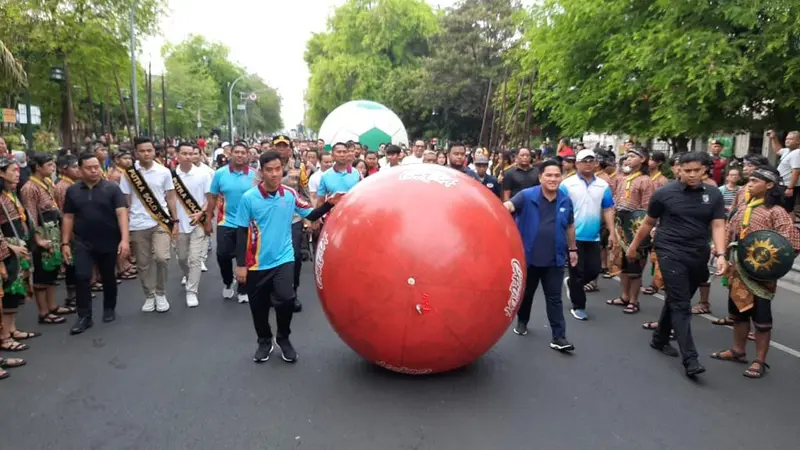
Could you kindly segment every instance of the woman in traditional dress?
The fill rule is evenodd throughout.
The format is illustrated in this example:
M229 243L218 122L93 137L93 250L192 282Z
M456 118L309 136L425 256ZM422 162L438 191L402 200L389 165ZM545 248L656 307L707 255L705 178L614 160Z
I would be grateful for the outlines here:
M771 338L772 322L771 302L775 292L777 281L766 282L753 279L741 270L738 263L730 264L726 280L729 291L728 307L729 317L733 322L733 343L730 349L714 353L710 356L715 359L750 364L743 374L747 378L762 378L768 367L766 360ZM789 240L796 256L800 251L800 232L793 224L793 219L782 207L784 187L780 185L781 178L776 170L770 167L760 167L751 173L747 187L750 198L746 205L742 205L733 213L728 225L727 239L729 245L745 238L752 233L763 230L773 230ZM746 345L752 322L755 329L756 358L750 362L746 355Z
M30 274L31 264L28 249L30 237L28 215L17 196L17 184L20 178L20 167L14 158L0 157L0 229L9 252L0 251L7 274L3 282L3 297L2 330L0 330L0 351L17 352L26 350L30 347L20 341L40 336L39 332L24 332L16 328L16 319L18 310L30 294ZM63 322L65 318L53 315L50 319Z
M28 213L28 218L32 225L31 233L33 242L32 254L34 294L39 311L39 323L52 324L63 323L66 319L60 316L76 312L76 307L58 306L55 299L56 280L62 263L61 246L61 233L60 229L61 217L55 198L55 186L51 178L56 166L51 154L37 152L30 159L32 173L30 179L20 191L22 203Z

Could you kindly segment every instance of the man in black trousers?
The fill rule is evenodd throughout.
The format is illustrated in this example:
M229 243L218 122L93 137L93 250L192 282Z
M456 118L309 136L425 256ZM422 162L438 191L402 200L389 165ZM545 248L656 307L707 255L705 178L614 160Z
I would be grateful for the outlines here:
M70 330L70 334L80 334L93 326L90 284L94 265L98 267L103 287L104 301L103 322L111 322L115 320L115 309L117 298L116 265L118 257L127 258L129 251L129 227L127 203L125 196L116 184L103 179L100 163L94 155L86 153L80 156L78 162L83 178L68 188L65 196L62 235L62 253L66 261L73 263L75 267L78 320Z
M691 301L699 286L708 280L709 234L710 227L715 251L717 276L724 274L728 266L725 256L725 223L726 213L723 196L716 187L703 183L705 170L703 153L691 152L680 156L680 179L667 184L655 192L650 201L647 216L637 233L626 254L627 259L635 259L637 248L659 222L653 243L664 281L666 296L659 320L650 343L651 347L671 357L677 357L678 353L669 343L670 330L674 329L687 376L693 377L706 371L698 361L698 356L691 333Z

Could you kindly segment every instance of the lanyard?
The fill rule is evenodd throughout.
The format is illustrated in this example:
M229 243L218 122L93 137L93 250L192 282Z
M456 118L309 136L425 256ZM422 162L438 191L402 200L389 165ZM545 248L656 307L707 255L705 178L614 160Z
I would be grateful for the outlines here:
M753 210L759 206L764 205L764 199L754 199L748 203L745 212L743 216L742 224L740 234L740 239L745 237L747 234L747 230L749 227Z
M42 187L47 192L51 199L53 207L57 207L54 197L54 193L53 192L54 188L54 184L50 178L46 178L45 181L40 180L39 178L35 176L30 178L30 180Z
M15 206L22 222L25 223L27 222L27 216L24 208L14 193L5 190L4 195L10 199ZM10 222L10 218L9 219Z
M641 171L638 171L626 177L625 192L625 198L630 198L631 196L631 188L632 182L633 180L641 175Z
M656 174L652 176L651 175L651 180L654 181L658 179L663 174L660 172L656 172Z
M69 177L65 176L61 176L60 178L61 180L66 182L70 185L74 184L74 180L73 180Z

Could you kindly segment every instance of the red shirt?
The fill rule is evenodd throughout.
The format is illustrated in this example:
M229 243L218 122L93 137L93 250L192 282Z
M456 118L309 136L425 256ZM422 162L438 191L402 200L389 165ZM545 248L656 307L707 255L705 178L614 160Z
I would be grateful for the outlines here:
M205 150L206 146L206 141L202 138L201 138L197 140L197 145L201 150Z
M717 156L718 157L714 157L714 164L713 162L711 177L717 184L719 186L723 185L724 170L728 162L726 158L722 158Z

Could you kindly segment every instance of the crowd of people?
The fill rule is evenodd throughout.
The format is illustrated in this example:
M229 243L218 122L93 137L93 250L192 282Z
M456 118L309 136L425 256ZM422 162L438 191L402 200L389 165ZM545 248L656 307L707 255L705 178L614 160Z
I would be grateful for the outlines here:
M748 155L741 166L719 157L720 146L713 144L710 153L679 153L670 158L629 141L618 155L611 149L560 146L495 152L451 142L446 151L419 139L406 149L388 142L373 150L354 142L297 141L282 135L256 142L222 142L211 152L204 140L158 144L147 138L137 138L110 154L104 141L89 142L82 152L11 154L0 137L0 274L4 280L0 352L24 352L40 332L18 330L15 317L26 300L35 300L41 325L62 325L70 314L78 313L69 333L81 334L93 327L92 292L103 292L103 322L114 322L118 283L138 278L142 287L142 313L165 313L176 300L167 298L167 275L173 251L179 262L187 309L216 296L197 292L214 237L223 299L249 305L258 339L253 361L266 362L277 346L283 360L292 363L299 358L290 340L292 317L304 308L297 294L303 260L311 259L320 221L350 189L363 179L402 164L440 164L461 172L487 186L515 217L526 249L527 283L513 332L525 337L536 289L542 284L552 336L550 348L571 352L575 346L567 340L561 294L565 291L575 320L588 321L586 293L598 291L597 277L621 277L620 293L605 303L633 316L639 312L639 295L666 290L666 301L658 321L645 323L643 328L654 331L650 346L669 356L682 355L687 375L695 376L703 372L691 335L690 315L710 312L708 263L711 255L716 274L725 277L729 291L728 315L717 323L734 327L732 348L710 355L716 359L749 363L744 375L756 379L764 376L772 323L770 299L776 284L751 281L726 260L730 244L760 229L778 230L800 252L800 234L792 219L794 187L800 185L800 133L790 133L777 170L761 155ZM10 376L6 369L26 364L22 358L2 358L0 379ZM63 278L68 298L60 305L55 296L55 285ZM651 286L642 287L642 273L652 260L654 276ZM748 337L756 341L756 358L749 362L744 351ZM276 333L269 326L269 312L276 309ZM697 289L701 292L698 305L689 305ZM680 352L669 344L676 338Z

